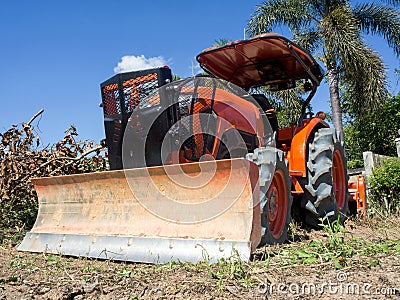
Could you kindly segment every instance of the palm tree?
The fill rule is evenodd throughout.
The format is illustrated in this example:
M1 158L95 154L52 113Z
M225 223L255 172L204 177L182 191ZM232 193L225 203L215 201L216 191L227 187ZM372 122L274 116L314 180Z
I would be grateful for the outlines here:
M248 34L255 35L271 31L275 26L284 25L291 30L295 42L312 52L323 62L327 71L327 79L329 87L333 122L336 129L340 131L343 139L342 113L338 87L343 87L350 96L353 111L360 117L363 111L376 109L388 95L385 66L379 54L365 44L362 34L370 34L382 36L394 51L396 56L400 56L400 16L396 8L400 4L400 0L388 1L388 4L363 3L352 6L350 1L338 0L265 0L255 11L248 23Z

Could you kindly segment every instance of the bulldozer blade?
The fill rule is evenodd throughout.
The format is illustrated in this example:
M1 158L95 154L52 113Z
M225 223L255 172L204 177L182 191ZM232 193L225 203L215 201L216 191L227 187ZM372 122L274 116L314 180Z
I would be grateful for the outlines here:
M261 231L258 178L258 170L256 165L243 158L234 159L103 172L32 179L39 198L39 208L36 223L18 247L19 251L39 252L107 259L152 263L164 263L172 261L195 262L206 260L211 262L237 255L244 261L249 260L251 252L256 248L260 241ZM194 189L193 182L197 184Z

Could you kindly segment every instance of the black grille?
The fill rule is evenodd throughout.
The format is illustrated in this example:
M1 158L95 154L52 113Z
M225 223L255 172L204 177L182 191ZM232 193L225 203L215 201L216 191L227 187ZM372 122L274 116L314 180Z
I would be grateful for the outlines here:
M185 93L180 94L179 101L179 107L180 117L191 116L190 118L185 118L181 121L184 128L188 133L189 137L183 142L184 155L186 159L193 161L199 160L202 155L212 151L212 147L214 142L214 136L206 133L210 124L203 124L207 119L206 114L210 114L209 118L216 117L211 108L211 102L213 98L213 92L211 88L202 86L200 89L194 87L191 94L187 93L184 88L182 89ZM200 118L198 114L204 114Z
M103 87L102 90L103 100L104 114L108 115L112 115L121 114L121 108L119 98L119 93L118 84L116 83L114 84L110 84Z
M154 93L158 88L158 77L157 73L151 73L146 75L138 77L123 81L122 86L123 86L124 104L126 108L126 112L131 112L137 108L142 108L146 106L155 105L160 103L159 97L147 97ZM144 102L146 98L151 101Z
M110 168L113 170L122 168L122 141L127 123L131 115L134 110L146 108L156 105L160 105L160 97L158 94L158 88L172 80L171 70L168 68L157 68L146 70L117 74L101 84L102 102L103 106L106 140L108 148Z

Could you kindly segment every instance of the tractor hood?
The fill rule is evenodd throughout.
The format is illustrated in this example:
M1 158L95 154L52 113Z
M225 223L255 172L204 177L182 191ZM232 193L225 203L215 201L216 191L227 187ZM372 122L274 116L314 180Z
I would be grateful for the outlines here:
M197 60L205 71L217 77L233 83L247 90L252 87L269 85L276 87L283 84L289 84L300 79L311 79L317 86L322 78L322 72L320 66L308 52L299 46L294 44L289 40L275 33L268 33L251 38L248 40L243 40L232 42L220 47L208 48L204 50L197 56Z

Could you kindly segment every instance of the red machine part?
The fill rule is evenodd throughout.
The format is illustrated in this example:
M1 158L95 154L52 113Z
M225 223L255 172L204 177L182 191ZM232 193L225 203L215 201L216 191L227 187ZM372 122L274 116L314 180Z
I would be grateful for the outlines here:
M361 216L363 218L365 218L367 213L367 204L365 188L365 179L362 175L358 175L350 178L348 186L349 188L350 197L349 202L350 200L353 204L355 202L356 203L351 206L355 208L350 212L353 214L357 214Z

